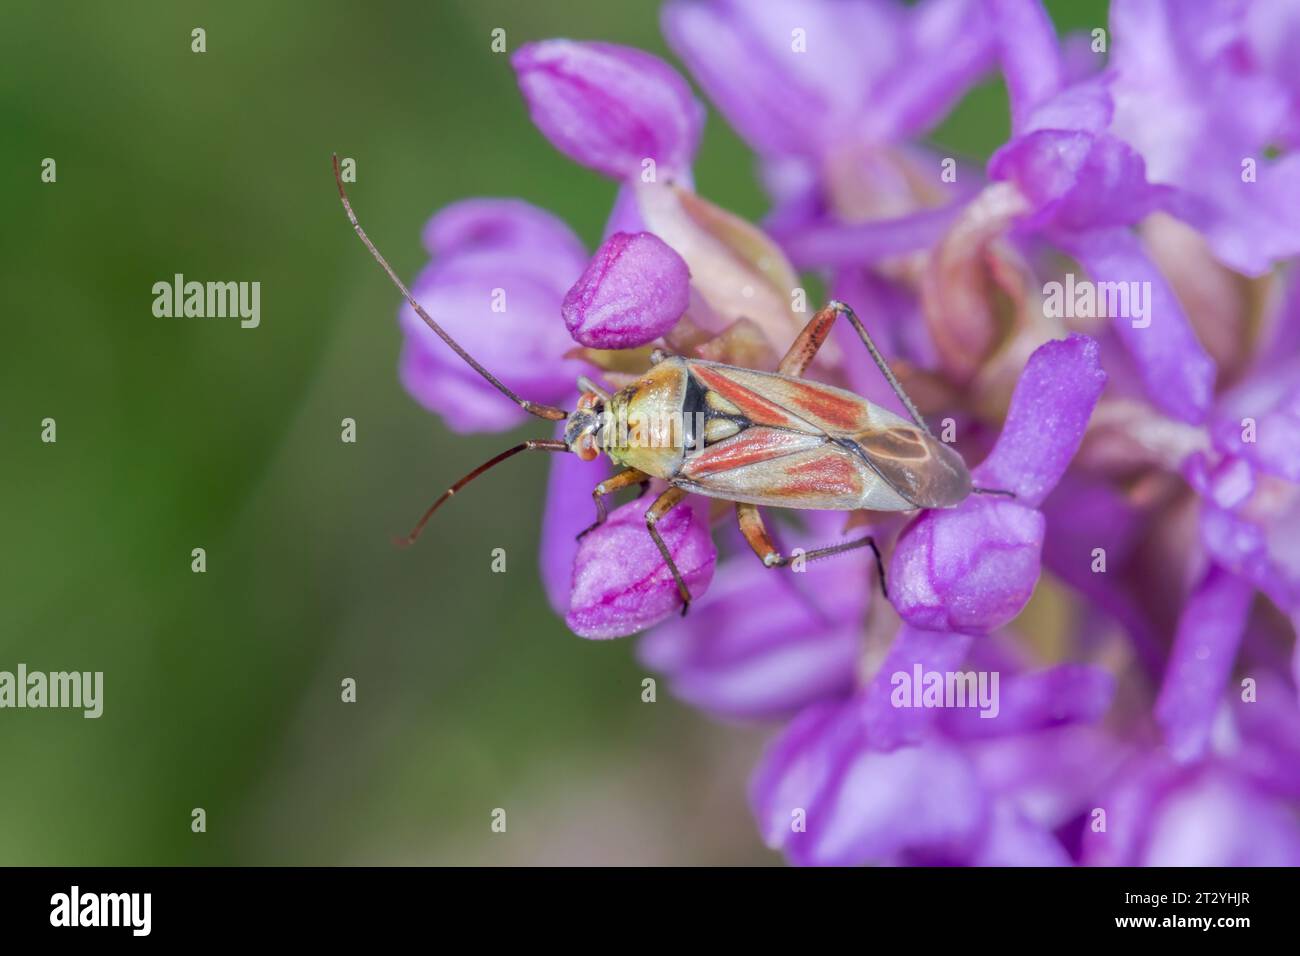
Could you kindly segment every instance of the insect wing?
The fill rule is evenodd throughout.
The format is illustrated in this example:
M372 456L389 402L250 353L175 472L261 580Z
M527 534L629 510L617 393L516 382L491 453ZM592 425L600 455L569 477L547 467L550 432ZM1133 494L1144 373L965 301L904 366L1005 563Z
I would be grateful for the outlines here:
M708 464L692 470L693 457L685 466L681 477L700 484L699 493L788 507L859 508L894 510L954 506L970 492L970 476L958 453L904 419L845 390L807 380L711 363L689 362L690 370L697 380L757 426L706 450ZM814 498L813 481L824 481L825 501L805 504ZM742 470L764 462L768 467L735 475L726 475L726 467ZM816 445L779 434L818 437ZM855 487L860 496L855 504L846 504ZM769 481L768 493L762 492L763 480ZM850 472L860 473L856 482Z
M781 449L766 436L753 437L755 432L773 432L790 437L797 434L757 426L727 440L688 460L673 484L695 493L716 498L784 508L840 510L874 507L883 510L905 510L912 507L875 474L859 455L820 436L800 436L803 440L782 442ZM699 458L713 452L702 467Z
M963 460L953 449L911 425L902 424L865 432L852 437L858 447L867 457L872 468L887 482L916 507L925 508L947 507L960 503L970 493L971 479Z
M735 470L770 462L804 451L815 449L825 444L825 436L763 426L751 426L740 433L710 446L686 459L679 474L683 478L701 480Z
M845 437L890 424L905 424L902 419L848 391L808 380L721 365L691 363L690 369L700 382L739 408L754 423L840 437Z
M772 396L765 380L778 378L754 373L758 380L753 382L744 380L745 371L734 367L691 361L688 366L692 375L721 402L716 404L733 407L736 413L754 425L764 425L813 435L820 434L822 430L781 405L780 395Z

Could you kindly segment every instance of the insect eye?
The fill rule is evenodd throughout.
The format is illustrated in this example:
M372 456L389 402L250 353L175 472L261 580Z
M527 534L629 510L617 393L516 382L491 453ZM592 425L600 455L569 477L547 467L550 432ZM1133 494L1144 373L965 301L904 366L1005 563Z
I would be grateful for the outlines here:
M574 447L575 452L582 461L591 461L599 456L599 449L593 435L589 431L580 436Z

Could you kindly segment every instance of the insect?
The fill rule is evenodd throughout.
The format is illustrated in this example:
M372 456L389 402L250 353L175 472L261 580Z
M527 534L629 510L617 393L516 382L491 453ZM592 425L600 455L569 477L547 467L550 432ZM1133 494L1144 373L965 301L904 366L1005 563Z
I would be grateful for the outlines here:
M597 520L583 534L600 526L609 515L605 497L638 484L644 492L653 478L669 484L645 512L646 527L674 579L686 614L692 595L655 524L691 493L734 502L742 535L766 567L786 566L791 560L776 548L759 511L760 506L792 509L898 511L956 507L972 493L1012 495L1003 491L975 488L965 462L955 450L935 438L852 308L834 300L811 317L773 373L655 351L649 372L612 394L584 377L578 381L581 395L573 412L521 398L469 355L420 305L362 229L345 192L336 155L333 167L341 201L354 230L419 316L462 359L505 396L536 417L566 423L563 439L530 439L500 453L454 483L426 511L404 542L413 543L435 512L466 485L497 464L525 450L571 452L588 461L604 453L620 470L592 490ZM910 417L911 422L846 390L802 378L839 317L849 321ZM875 554L882 590L886 591L882 558L873 537L806 551L806 561L869 546Z

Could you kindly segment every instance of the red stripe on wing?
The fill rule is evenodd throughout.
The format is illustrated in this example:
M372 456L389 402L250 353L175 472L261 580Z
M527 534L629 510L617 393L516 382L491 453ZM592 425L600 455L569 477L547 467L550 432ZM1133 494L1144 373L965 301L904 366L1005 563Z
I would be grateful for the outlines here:
M847 396L812 382L784 381L780 386L787 399L798 410L808 413L816 424L823 424L833 430L852 432L863 428L869 421L866 403L855 396Z
M828 446L821 452L799 455L797 460L774 465L771 487L773 497L803 497L814 494L838 497L862 495L864 487L861 469L840 449Z
M754 424L793 429L805 432L812 430L810 425L775 402L730 378L721 367L698 364L691 364L691 371L702 383L736 406Z
M815 447L824 441L821 437L803 432L793 432L769 427L751 426L738 434L688 457L681 470L681 476L690 479L698 479L709 475L780 458Z

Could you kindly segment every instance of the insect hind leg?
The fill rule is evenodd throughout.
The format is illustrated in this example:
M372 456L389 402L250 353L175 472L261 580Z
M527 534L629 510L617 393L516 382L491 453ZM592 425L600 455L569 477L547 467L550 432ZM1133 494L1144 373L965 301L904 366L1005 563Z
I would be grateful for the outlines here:
M895 375L863 324L852 308L841 302L833 300L822 310L832 312L835 316L842 314L849 321L879 370L915 424L927 435L932 434L923 418Z
M738 523L743 536L766 567L785 567L791 563L791 558L780 553L767 530L758 507L752 504L739 503L737 507ZM882 555L873 537L868 535L860 539L802 552L804 561L812 561L859 549L863 547L870 547L874 555L882 592L888 600L888 592Z
M799 377L805 372L822 346L828 338L838 313L835 307L839 303L832 303L813 315L801 331L779 364L777 370L778 374Z

